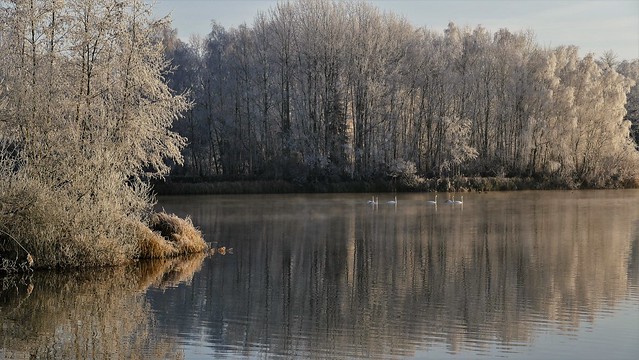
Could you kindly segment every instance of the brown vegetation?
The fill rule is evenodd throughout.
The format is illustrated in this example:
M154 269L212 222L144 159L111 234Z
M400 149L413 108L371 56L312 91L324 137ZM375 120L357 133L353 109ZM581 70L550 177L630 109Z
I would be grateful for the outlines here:
M206 250L207 246L203 239L200 231L194 227L190 218L183 219L173 214L161 213L152 214L150 221L150 228L139 222L139 258L167 258L185 254L200 253Z
M122 264L137 258L171 257L207 250L201 234L188 219L183 220L174 215L154 214L145 222L137 214L123 215L117 202L106 199L80 200L68 193L61 191L54 195L45 185L0 168L0 216L0 272L21 272L36 268L64 268L106 266Z

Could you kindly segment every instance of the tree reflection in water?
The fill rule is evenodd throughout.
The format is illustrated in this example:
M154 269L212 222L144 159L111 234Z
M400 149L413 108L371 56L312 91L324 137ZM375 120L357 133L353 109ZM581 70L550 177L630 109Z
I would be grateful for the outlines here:
M199 270L205 256L201 254L187 258L150 261L119 267L68 272L37 272L28 277L3 278L0 299L0 358L48 358L65 359L114 358L141 359L182 358L183 354L174 339L160 334L156 331L154 319L145 296L146 288L172 286L191 279L195 271Z
M432 196L406 195L400 201L401 206L372 208L366 205L367 196L303 196L219 197L188 201L188 210L210 239L222 239L236 250L234 256L206 263L190 288L151 296L160 320L172 334L193 334L191 340L224 353L366 357L408 356L443 344L451 354L462 351L489 352L496 348L506 351L533 344L540 331L574 333L584 324L595 324L598 314L610 312L623 300L639 304L637 257L639 206L635 201L637 192L529 192L502 194L467 194L463 207L441 205L437 209L423 205ZM182 199L174 198L162 205L179 213ZM176 302L182 304L183 313L171 312ZM625 334L610 334L610 340Z
M444 350L452 357L464 351L500 356L534 346L544 334L572 336L568 353L556 353L562 349L544 348L545 354L560 358L605 353L630 342L625 350L636 351L637 324L628 334L617 328L590 344L574 338L584 326L595 330L603 318L626 305L636 317L639 300L639 208L637 191L465 194L462 206L425 206L425 201L433 196L417 194L399 196L399 206L368 207L369 196L349 195L214 197L164 199L162 206L173 213L190 213L209 241L233 251L219 251L204 261L203 256L180 261L166 260L120 267L68 273L34 273L31 278L2 280L0 298L0 358L188 358L190 350L209 355L253 357L270 356L330 358L394 358Z

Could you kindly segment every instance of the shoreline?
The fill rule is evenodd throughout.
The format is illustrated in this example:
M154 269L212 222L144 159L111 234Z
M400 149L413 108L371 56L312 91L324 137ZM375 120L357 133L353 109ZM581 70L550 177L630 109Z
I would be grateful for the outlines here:
M500 191L537 190L581 190L604 189L630 189L639 188L639 178L625 181L612 181L606 186L591 186L552 179L539 180L534 178L476 177L436 178L426 179L414 184L407 184L396 181L383 179L366 181L318 182L299 183L281 180L258 180L252 179L216 180L185 177L173 177L161 182L153 182L153 190L158 196L185 195L267 194L296 193L358 193L381 192L477 192Z

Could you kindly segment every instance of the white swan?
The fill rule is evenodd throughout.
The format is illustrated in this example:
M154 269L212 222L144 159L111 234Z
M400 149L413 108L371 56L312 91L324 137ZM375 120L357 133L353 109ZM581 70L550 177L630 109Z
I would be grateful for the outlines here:
M436 205L437 203L437 193L434 198L434 200L428 200L427 202L428 204L432 204Z
M367 203L371 205L377 205L378 203L375 198L373 195L371 200L367 200L369 201Z
M391 200L386 203L388 204L397 205L398 201L397 203L397 198L395 195L394 200Z
M449 199L444 203L449 204L453 204L455 203L454 199L454 195L452 198L452 199L453 200Z
M461 200L455 201L453 201L455 205L456 204L463 204L463 196L461 196Z

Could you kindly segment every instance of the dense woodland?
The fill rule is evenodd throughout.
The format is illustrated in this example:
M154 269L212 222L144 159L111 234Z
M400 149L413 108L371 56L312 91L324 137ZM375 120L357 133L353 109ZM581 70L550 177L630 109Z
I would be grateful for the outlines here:
M166 76L174 92L188 93L194 104L174 129L188 139L184 166L174 169L174 173L199 178L280 179L302 183L399 178L412 183L423 178L465 176L531 177L543 180L555 179L569 186L605 187L619 185L635 177L639 156L630 125L639 121L639 88L633 84L639 79L639 59L619 61L614 54L580 56L577 46L539 47L532 32L514 33L502 28L493 33L483 27L461 28L451 22L443 32L416 26L363 2L316 0L284 2L255 18L253 24L227 29L213 23L210 34L184 42L168 27L161 36L174 70Z

